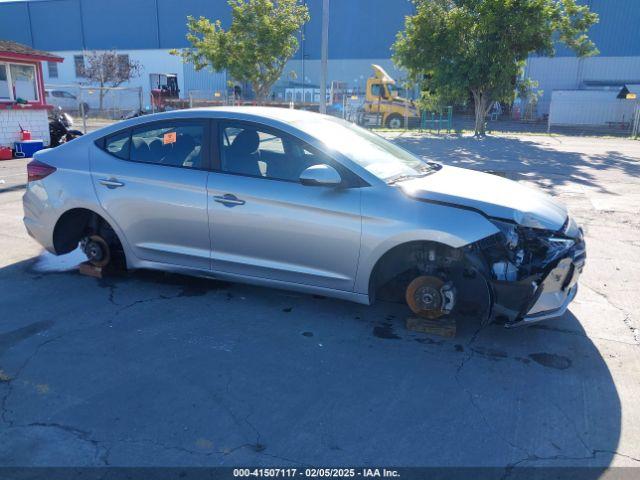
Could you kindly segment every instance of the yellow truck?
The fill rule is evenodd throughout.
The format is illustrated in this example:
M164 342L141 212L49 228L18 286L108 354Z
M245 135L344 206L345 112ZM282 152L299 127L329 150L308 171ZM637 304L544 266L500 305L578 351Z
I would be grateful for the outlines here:
M416 125L420 122L420 112L413 101L399 96L399 89L394 81L380 65L372 64L374 76L367 79L365 101L362 110L360 123L367 126L376 126L396 129Z

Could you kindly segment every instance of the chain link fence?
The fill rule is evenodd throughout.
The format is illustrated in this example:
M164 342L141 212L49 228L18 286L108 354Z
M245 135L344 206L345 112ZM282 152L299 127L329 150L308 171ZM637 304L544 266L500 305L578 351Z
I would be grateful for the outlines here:
M228 92L223 91L189 90L188 95L188 107L191 108L217 106L230 105Z
M379 98L373 98L365 93L352 90L338 91L334 89L327 91L327 102L326 113L367 128L378 129L413 129L437 133L450 133L454 131L453 107L446 107L438 111L420 111L414 100L399 96L386 100ZM319 102L312 99L319 100L319 89L313 87L303 88L297 87L293 89L279 89L270 97L261 102L254 98L237 95L232 88L225 91L190 90L185 99L169 98L157 102L155 111L163 111L190 108L197 108L223 106L263 106L296 109L319 112Z
M517 102L512 106L495 102L486 118L486 132L491 133L553 133L571 135L605 135L637 138L640 134L640 102L636 100L617 99L608 92L597 91L589 92L573 93L554 92L548 115L540 112L540 107L535 103L522 105ZM370 129L414 130L440 134L474 132L475 122L472 105L449 106L436 111L423 111L414 99L415 89L375 88L375 83L368 83L363 89L346 87L342 82L333 81L327 92L327 113ZM251 106L260 103L251 95L244 95L232 87L219 90L190 90L185 98L159 97L152 99L150 108L144 110L142 87L101 88L77 85L46 85L47 102L77 116L77 125L86 132L131 116L162 111L191 108L240 105ZM307 86L281 86L274 88L274 93L260 105L319 111L319 87Z
M128 117L138 114L143 111L143 93L141 87L97 87L74 84L66 85L45 85L45 92L47 103L77 117L78 126L86 132Z

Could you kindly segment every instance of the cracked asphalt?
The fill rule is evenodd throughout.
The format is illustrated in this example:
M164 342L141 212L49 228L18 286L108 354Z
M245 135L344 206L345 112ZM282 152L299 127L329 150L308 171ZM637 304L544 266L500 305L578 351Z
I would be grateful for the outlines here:
M547 136L498 136L479 141L467 137L387 134L391 139L419 154L447 163L487 171L532 184L562 198L586 230L588 260L577 299L563 318L516 331L490 326L480 329L477 318L460 318L457 338L447 339L406 331L404 307L387 303L369 307L315 296L152 272L136 272L100 280L79 275L75 268L78 256L56 258L44 253L27 235L21 223L21 199L25 160L0 162L0 466L189 466L304 465L487 466L503 468L505 478L524 466L588 466L595 479L609 466L640 467L640 319L640 143L627 140Z

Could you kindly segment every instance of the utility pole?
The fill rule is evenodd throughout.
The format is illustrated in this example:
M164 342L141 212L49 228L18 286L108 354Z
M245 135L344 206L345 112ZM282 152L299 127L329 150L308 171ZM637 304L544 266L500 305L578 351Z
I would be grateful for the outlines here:
M306 24L303 23L301 31L301 41L300 39L301 47L302 71L302 103L306 103L305 90L306 79L305 74L305 48L306 28ZM312 88L311 102L312 104L314 95ZM306 8L306 0L303 0L303 4ZM296 96L292 94L292 97Z
M327 75L328 51L329 12L329 0L323 0L322 23L321 54L321 70L320 93L320 98L319 109L320 113L325 114L326 112L326 97Z

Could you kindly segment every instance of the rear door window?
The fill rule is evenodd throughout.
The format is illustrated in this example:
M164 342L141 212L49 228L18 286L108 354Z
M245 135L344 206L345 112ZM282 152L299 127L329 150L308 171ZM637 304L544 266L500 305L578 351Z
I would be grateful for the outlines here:
M205 130L203 122L175 123L166 122L138 127L131 132L130 160L133 161L178 167L204 169L203 156L204 134Z

